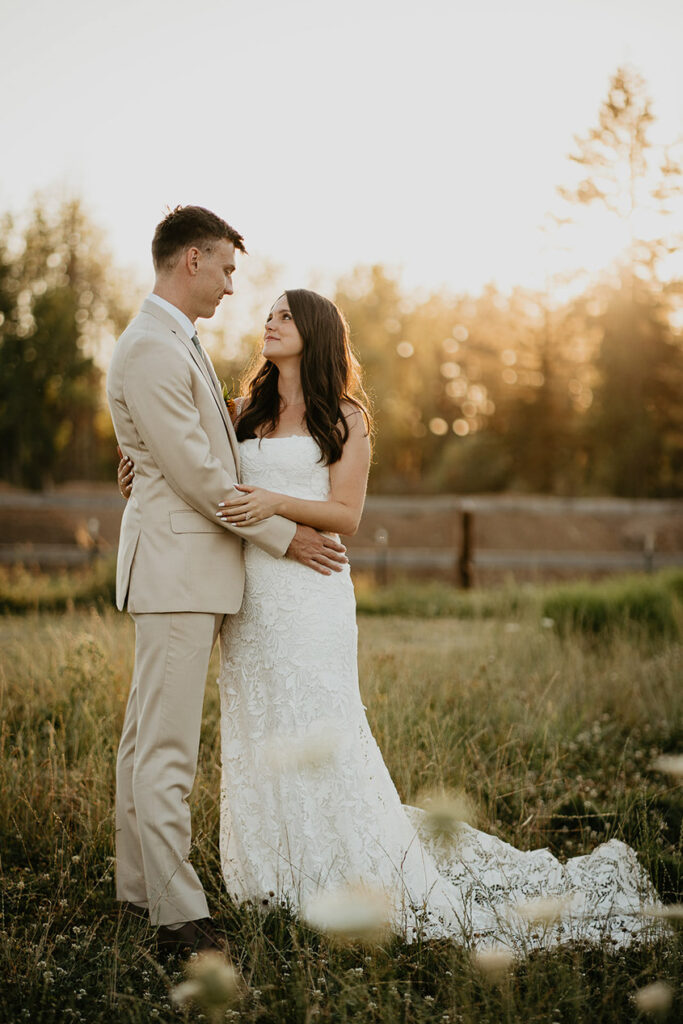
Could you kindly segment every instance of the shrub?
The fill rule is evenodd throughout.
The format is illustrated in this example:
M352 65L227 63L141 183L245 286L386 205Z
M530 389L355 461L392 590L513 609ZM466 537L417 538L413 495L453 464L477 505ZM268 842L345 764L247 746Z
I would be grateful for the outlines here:
M115 603L116 566L114 559L102 559L83 569L71 572L64 571L52 574L32 572L21 566L8 568L0 567L0 614L22 614L32 611L63 611L74 606L91 605L110 605Z
M542 606L543 615L553 620L561 636L576 631L591 635L602 635L620 628L637 625L651 638L667 637L674 638L678 635L675 589L663 576L616 578L590 584L583 582L555 588L545 595Z

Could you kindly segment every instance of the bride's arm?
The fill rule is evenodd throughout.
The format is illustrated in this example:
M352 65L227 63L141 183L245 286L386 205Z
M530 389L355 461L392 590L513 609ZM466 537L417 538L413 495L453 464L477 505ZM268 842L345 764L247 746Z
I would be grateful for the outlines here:
M244 485L237 485L243 496L220 505L216 515L236 526L252 524L275 514L322 531L333 532L349 536L357 531L364 504L370 461L370 444L362 414L354 408L345 411L349 432L341 458L330 466L330 496L324 501L300 499L276 492Z

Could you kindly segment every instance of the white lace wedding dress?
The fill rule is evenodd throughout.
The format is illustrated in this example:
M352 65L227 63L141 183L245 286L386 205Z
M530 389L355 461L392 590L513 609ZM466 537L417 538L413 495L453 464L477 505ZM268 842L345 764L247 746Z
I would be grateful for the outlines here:
M546 850L521 852L497 838L462 824L451 841L435 838L426 827L424 811L402 805L366 719L358 687L355 603L349 568L327 578L289 559L276 560L251 544L246 546L246 592L240 614L226 618L221 638L221 723L223 764L220 837L222 869L229 894L267 907L283 901L298 911L315 896L357 882L393 893L393 927L411 941L419 930L428 938L448 936L476 948L505 942L520 951L569 939L604 940L622 946L655 932L640 911L658 899L632 848L614 839L589 854L562 864ZM243 481L301 498L325 500L329 487L329 472L312 437L294 437L244 440L240 449ZM562 914L549 924L539 925L539 915L512 908L540 898L561 900Z

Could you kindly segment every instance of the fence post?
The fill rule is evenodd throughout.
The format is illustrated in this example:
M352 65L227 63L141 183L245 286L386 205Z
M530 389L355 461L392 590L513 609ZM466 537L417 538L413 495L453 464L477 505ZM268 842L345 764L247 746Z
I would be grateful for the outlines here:
M655 545L656 543L656 535L654 530L647 530L643 539L643 548L645 568L645 573L652 573L653 569Z
M464 589L470 589L472 585L472 564L473 542L473 513L468 510L463 510L461 522L462 526L461 539L461 544L458 563L458 579L460 586Z
M386 586L388 581L388 547L389 535L387 530L383 527L379 527L375 532L374 538L376 546L375 575L375 582L377 586Z

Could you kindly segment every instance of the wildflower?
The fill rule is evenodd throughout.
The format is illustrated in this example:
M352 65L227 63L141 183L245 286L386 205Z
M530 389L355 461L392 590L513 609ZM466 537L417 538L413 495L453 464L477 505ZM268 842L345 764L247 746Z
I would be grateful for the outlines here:
M188 979L172 989L171 1000L176 1005L180 1005L193 999L209 1012L224 1009L239 998L240 990L240 981L238 973L230 962L219 952L208 951L199 954L189 962L187 969Z
M491 948L478 950L472 954L472 962L490 982L497 983L507 976L509 969L514 961L514 956L510 950L502 946L496 946Z
M303 916L309 925L329 935L340 942L352 942L357 941L370 944L380 942L390 930L391 904L389 897L383 890L371 889L361 885L350 885L331 892L324 892L309 900L304 908ZM356 969L362 973L362 968Z
M553 627L555 623L555 620L549 617L542 617L541 620L541 626L546 629L549 629Z
M660 981L656 981L638 990L633 997L635 1003L638 1010L643 1013L665 1013L671 1005L673 998L673 990L666 982Z
M223 398L229 415L232 420L234 420L235 414L236 404L231 394L231 390L225 382L221 382L221 389Z
M425 826L434 838L451 838L458 833L462 824L467 823L472 824L476 819L476 810L474 804L463 790L428 792L418 797L417 803L425 812Z
M513 909L523 918L529 922L549 925L556 923L567 906L567 899L547 897L531 899L515 905Z
M652 762L651 767L654 770L671 775L679 779L683 778L683 754L671 754L667 755L662 755L658 757Z
M79 864L81 859L80 855L75 855L71 857L71 862L74 864Z

